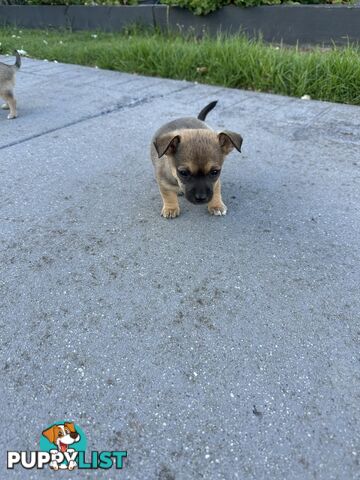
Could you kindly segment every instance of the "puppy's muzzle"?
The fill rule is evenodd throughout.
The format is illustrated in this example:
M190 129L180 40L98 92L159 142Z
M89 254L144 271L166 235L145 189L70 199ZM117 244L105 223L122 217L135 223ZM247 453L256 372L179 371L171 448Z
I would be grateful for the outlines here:
M205 193L196 193L194 196L196 203L205 203L207 201L208 197L209 196Z
M207 203L212 199L213 193L210 189L205 190L207 191L191 191L186 194L186 197L191 203L196 204L203 204Z

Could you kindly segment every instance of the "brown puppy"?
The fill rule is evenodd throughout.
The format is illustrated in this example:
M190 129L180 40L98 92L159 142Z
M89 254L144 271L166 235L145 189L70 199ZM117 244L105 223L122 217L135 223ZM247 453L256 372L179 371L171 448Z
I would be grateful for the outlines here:
M7 119L12 119L16 118L17 114L16 107L16 102L13 91L15 84L15 77L16 71L20 68L21 64L21 58L18 52L15 50L16 60L15 65L8 65L0 62L0 96L4 99L6 103L1 107L4 109L10 109Z
M155 169L156 177L163 201L162 216L166 218L175 218L180 214L180 210L177 195L182 192L188 200L195 204L208 204L209 213L215 215L225 215L228 209L222 200L221 194L220 175L225 156L235 148L240 152L243 138L237 133L231 132L226 130L218 133L211 129L204 121L207 115L215 106L217 102L215 101L206 106L199 114L197 118L188 117L175 120L164 125L154 135L151 147L151 156Z

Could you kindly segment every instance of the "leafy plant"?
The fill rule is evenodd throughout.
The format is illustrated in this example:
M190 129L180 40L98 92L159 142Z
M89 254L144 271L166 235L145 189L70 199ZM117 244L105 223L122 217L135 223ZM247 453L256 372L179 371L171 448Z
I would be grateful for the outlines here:
M311 4L327 4L352 3L354 0L299 0L295 2L288 0L160 0L163 4L185 8L189 10L196 15L206 15L227 5L231 4L242 7L250 7L262 5L275 5L284 3Z

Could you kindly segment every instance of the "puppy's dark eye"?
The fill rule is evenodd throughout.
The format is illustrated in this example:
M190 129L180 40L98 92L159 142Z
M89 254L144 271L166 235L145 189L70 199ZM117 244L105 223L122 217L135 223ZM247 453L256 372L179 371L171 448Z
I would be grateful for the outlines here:
M63 433L61 431L58 433L58 437L62 437L63 435Z
M218 169L212 169L210 172L210 176L215 177L220 173L220 170Z
M185 178L189 176L189 172L186 170L178 170L179 175L184 178Z

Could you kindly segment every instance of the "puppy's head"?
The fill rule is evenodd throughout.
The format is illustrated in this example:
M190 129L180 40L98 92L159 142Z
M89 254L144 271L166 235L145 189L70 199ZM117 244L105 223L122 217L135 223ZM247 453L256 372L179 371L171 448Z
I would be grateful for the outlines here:
M67 450L68 446L80 440L80 436L75 428L74 423L68 422L61 425L55 425L42 432L43 434L49 441L57 446L59 451L64 452Z
M223 163L226 156L235 148L239 151L241 150L242 138L239 134L228 131L217 133L209 129L185 129L183 130L170 132L157 137L153 143L160 158L164 156L164 161L169 161L172 173L177 179L187 199L194 204L200 204L207 203L213 198L214 187L220 176Z

